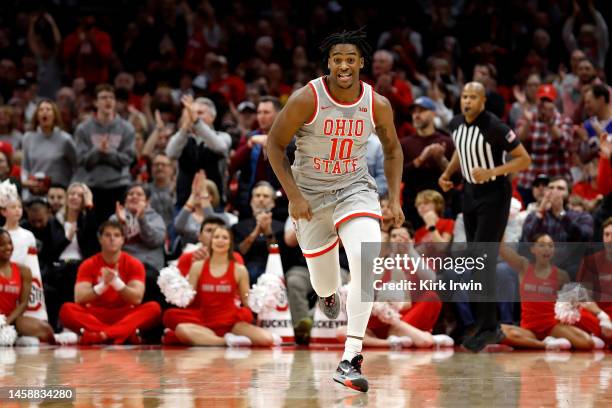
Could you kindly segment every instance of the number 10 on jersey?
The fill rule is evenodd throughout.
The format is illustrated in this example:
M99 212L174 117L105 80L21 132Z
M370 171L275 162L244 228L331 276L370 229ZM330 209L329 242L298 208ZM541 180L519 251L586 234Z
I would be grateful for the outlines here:
M331 144L330 160L335 160L339 159L341 160L350 158L352 149L354 143L352 139L342 138L331 138Z

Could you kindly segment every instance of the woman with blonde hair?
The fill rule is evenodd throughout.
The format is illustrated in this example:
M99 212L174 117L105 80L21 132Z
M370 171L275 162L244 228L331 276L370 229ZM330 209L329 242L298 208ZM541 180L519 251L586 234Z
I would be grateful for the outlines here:
M210 255L207 259L192 263L187 279L197 294L190 305L185 309L172 308L167 310L162 320L166 329L163 340L164 344L182 344L196 346L270 346L281 343L280 337L252 324L253 316L247 301L249 290L249 275L245 266L236 262L234 258L233 237L228 226L219 226L213 232L208 248ZM242 307L236 305L236 297L240 298Z
M69 134L61 130L61 115L55 102L44 98L37 105L32 122L32 131L26 133L23 138L23 159L21 176L23 188L23 197L27 200L37 196L45 196L51 183L55 183L65 185L69 184L77 167L77 154L75 142Z

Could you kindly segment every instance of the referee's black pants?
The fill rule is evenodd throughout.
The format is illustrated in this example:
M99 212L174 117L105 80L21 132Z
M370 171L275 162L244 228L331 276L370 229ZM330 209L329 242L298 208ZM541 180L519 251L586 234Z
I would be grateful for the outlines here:
M474 269L472 279L483 284L482 292L472 292L471 298L476 316L476 323L479 330L493 330L497 328L496 285L496 269L499 244L502 240L507 223L512 195L512 187L507 177L499 177L495 180L482 184L465 183L463 214L467 243L482 243L469 245L472 256L486 256L484 269Z

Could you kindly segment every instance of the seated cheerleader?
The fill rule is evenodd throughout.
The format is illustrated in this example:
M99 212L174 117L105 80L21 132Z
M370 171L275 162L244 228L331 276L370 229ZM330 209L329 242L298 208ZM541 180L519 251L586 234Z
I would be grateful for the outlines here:
M163 318L163 322L166 329L163 339L163 344L183 344L197 346L271 346L280 341L265 330L252 324L253 316L249 308L237 306L235 300L238 291L242 304L246 306L249 289L249 276L246 267L236 262L233 257L233 237L230 229L225 226L219 226L213 232L208 251L210 255L207 259L194 262L189 270L188 279L196 294L190 306L185 309L173 308L166 311Z
M29 316L24 316L27 307L31 289L32 277L31 272L28 267L11 262L11 257L13 253L13 244L10 233L5 228L0 228L0 314L6 315L6 325L14 325L18 335L24 336L17 340L17 345L36 345L41 342L64 344L74 344L77 340L76 333L67 333L55 334L48 322ZM19 340L29 339L25 342Z
M403 292L404 300L399 306L399 311L400 318L388 323L383 321L373 312L368 323L363 345L367 347L389 347L393 348L408 347L428 348L434 346L450 347L454 345L454 341L447 335L432 335L431 332L438 319L441 309L441 303L435 291L429 290ZM417 259L420 255L414 250L413 243L414 231L407 223L399 227L391 227L389 243L404 244L408 250L408 255L413 259ZM421 279L435 280L435 275L432 270L419 268L415 274L405 270L386 271L381 277L382 282L405 280L417 282ZM346 336L346 327L342 327L337 330L338 340L343 341ZM377 301L381 301L380 297Z
M526 258L519 255L506 244L502 244L500 248L500 255L512 268L519 273L521 304L521 320L520 327L502 324L502 329L505 335L504 344L520 348L555 349L565 349L574 348L580 350L590 350L603 347L604 343L599 337L601 333L600 323L594 314L593 306L585 304L580 310L580 320L573 325L562 323L555 316L555 304L558 291L570 280L567 273L552 263L555 248L553 239L547 234L537 234L530 250L536 260L532 263Z

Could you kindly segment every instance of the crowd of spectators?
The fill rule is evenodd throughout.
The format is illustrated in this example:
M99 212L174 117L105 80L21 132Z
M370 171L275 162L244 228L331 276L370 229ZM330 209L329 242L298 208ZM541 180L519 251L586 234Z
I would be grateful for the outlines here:
M326 71L317 47L321 40L339 27L368 26L368 34L375 51L362 79L391 101L404 154L403 207L417 243L461 241L461 179L453 191L443 194L437 183L455 149L446 127L457 110L462 85L471 79L486 86L487 109L507 121L533 158L531 167L513 179L515 203L505 240L531 242L538 234L547 233L557 242L602 242L605 220L612 216L612 108L607 77L611 72L608 27L604 15L612 10L607 1L416 1L397 9L332 0L313 3L280 0L262 3L197 0L149 0L78 8L70 1L50 2L47 7L25 1L1 6L0 43L0 181L11 180L18 188L26 210L21 224L37 238L44 285L59 291L59 305L74 300L72 292L79 264L100 250L96 232L99 225L110 219L123 227L124 251L143 264L146 287L143 299L164 303L155 282L159 270L182 254L187 244L200 244L196 259L207 257L201 237L206 219L215 218L232 228L236 249L247 268L251 286L265 270L268 245L279 244L288 285L290 305L296 327L307 316L315 298L288 214L287 199L266 157L267 132L290 94ZM373 134L368 145L368 167L378 185L383 211L382 232L390 233L380 141ZM291 159L295 145L286 151Z

